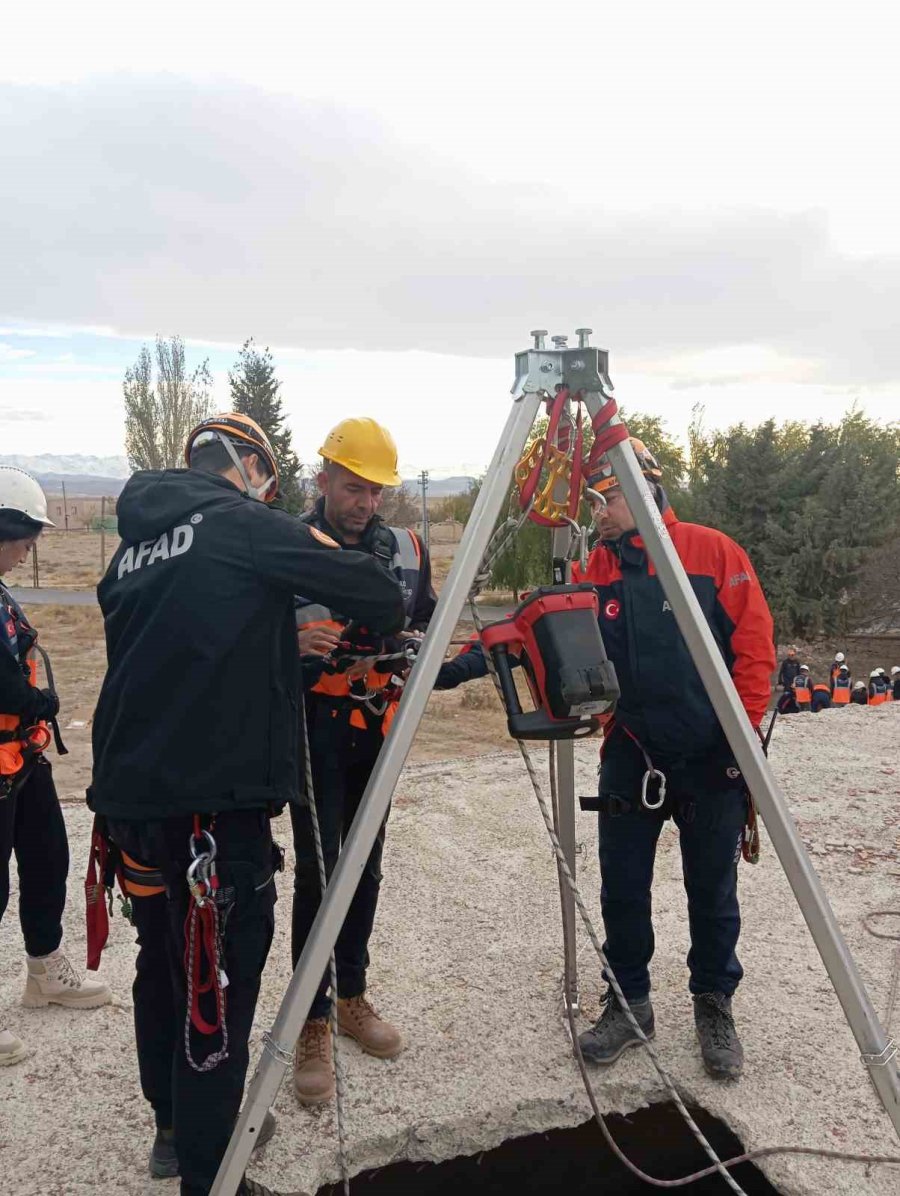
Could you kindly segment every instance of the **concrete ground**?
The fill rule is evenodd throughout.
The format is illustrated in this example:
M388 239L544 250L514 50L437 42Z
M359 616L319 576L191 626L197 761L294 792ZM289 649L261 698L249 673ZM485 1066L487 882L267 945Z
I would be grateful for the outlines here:
M512 753L410 766L400 781L389 828L382 902L372 948L371 995L380 1009L403 1026L408 1050L392 1063L370 1059L345 1040L350 1161L354 1172L400 1159L435 1160L488 1149L508 1137L584 1121L589 1114L563 1023L559 994L562 961L554 859L520 760ZM738 1085L716 1085L702 1070L694 1038L684 959L688 942L676 833L668 826L661 839L655 885L657 1046L684 1094L727 1122L749 1149L779 1143L878 1153L900 1153L777 859L764 834L762 860L756 868L741 865L744 928L740 952L747 975L734 1004L747 1052L746 1076ZM145 1169L153 1122L139 1092L132 1036L130 995L134 934L116 916L102 971L116 992L115 1005L93 1012L21 1009L22 947L13 904L0 929L0 1023L17 1031L34 1051L24 1063L0 1073L0 1189L20 1196L94 1196L99 1190L137 1196L173 1196L175 1182L150 1182ZM861 921L871 910L900 909L900 704L871 710L858 707L784 719L776 730L771 759L879 1015L888 1001L894 944L869 936ZM280 1130L249 1173L282 1191L311 1193L338 1174L333 1110L300 1110L286 1084L276 1102ZM900 1187L900 1168L787 1157L760 1164L781 1192L808 1196L889 1196ZM646 1058L635 1050L596 1078L601 1106L626 1112L663 1098ZM290 875L281 876L277 934L264 981L252 1047L255 1058L288 980ZM85 808L66 805L74 865L66 928L69 951L80 962L84 950L82 882L89 821ZM599 923L595 816L579 815L579 883ZM585 934L579 936L585 1024L598 1013L599 969ZM576 744L579 790L595 793L596 742Z

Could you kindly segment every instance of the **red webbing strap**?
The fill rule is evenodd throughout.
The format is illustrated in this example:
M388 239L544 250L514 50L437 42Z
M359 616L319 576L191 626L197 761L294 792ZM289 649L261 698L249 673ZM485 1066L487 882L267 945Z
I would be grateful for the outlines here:
M104 881L109 850L107 838L100 830L95 816L90 845L87 872L84 884L85 896L87 954L86 967L93 972L99 968L101 955L109 937L109 916L106 903L106 891Z
M611 398L592 419L592 426L595 436L594 441L588 461L586 471L588 478L594 473L600 458L612 447L628 439L629 435L627 427L623 424L609 426L610 421L618 412L617 402Z
M224 1019L224 992L220 962L218 912L214 892L218 887L218 878L214 873L210 878L204 902L200 905L191 892L185 926L185 943L184 964L189 994L189 1013L191 1025L200 1034L210 1036L222 1030ZM208 1022L200 1010L200 998L211 992L215 995L216 1022ZM202 839L203 831L200 815L194 814L194 839ZM206 966L206 974L204 979L204 961Z

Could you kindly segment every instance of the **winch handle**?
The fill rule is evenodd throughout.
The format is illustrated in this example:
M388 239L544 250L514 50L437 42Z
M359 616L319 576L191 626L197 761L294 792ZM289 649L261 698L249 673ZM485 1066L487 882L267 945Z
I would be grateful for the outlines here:
M512 674L508 649L506 643L498 643L489 648L496 671L508 717L514 717L521 716L523 712Z

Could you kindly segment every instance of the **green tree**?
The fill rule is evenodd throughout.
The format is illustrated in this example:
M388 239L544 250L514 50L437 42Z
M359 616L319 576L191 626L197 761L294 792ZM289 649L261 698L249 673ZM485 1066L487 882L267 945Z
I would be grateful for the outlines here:
M185 442L190 431L210 413L212 380L207 359L189 373L187 368L183 340L175 335L167 341L157 335L154 354L144 344L135 365L126 370L123 385L124 396L126 453L132 469L159 470L182 467Z
M273 357L268 347L260 351L250 337L244 343L233 368L228 375L233 409L254 419L265 431L272 445L280 475L280 497L286 508L294 513L302 512L306 505L308 481L292 446L292 433L285 423L286 418L279 392L281 384L276 377Z

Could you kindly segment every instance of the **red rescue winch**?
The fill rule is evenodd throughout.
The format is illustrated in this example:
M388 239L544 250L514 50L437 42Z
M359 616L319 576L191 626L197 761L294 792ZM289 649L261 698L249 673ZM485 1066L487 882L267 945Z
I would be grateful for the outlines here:
M599 606L595 588L588 583L541 587L530 594L510 617L484 627L481 634L483 648L491 654L506 707L510 734L515 738L548 740L580 737L594 732L600 726L600 716L611 712L620 693L614 667L607 657L598 625ZM523 712L512 674L511 656L517 657L523 667L536 709Z

